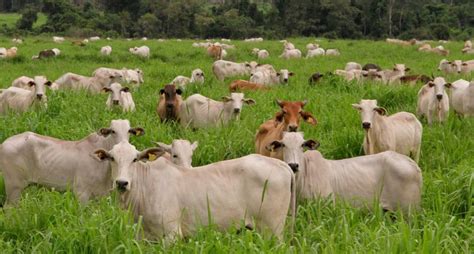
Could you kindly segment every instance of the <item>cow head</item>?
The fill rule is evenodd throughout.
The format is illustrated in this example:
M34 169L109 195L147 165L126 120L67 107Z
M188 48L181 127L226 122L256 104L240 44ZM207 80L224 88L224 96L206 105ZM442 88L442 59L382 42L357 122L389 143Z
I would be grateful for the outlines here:
M281 69L280 72L276 73L276 74L279 78L280 79L280 83L287 84L289 79L289 77L294 75L294 73L289 71L286 69Z
M94 152L95 157L100 161L110 161L112 171L111 176L113 183L113 188L121 192L126 192L131 190L133 181L136 177L137 171L136 164L145 161L154 160L164 154L164 151L160 148L151 148L141 152L137 151L135 147L126 141L122 141L116 145L109 151L103 149L99 149Z
M429 87L434 89L434 95L435 95L437 100L440 101L442 100L445 94L445 88L449 88L451 87L451 83L447 83L444 78L440 77L436 77L433 81L429 81L427 84Z
M45 87L51 87L53 83L51 81L47 80L45 76L35 76L33 81L28 82L28 84L30 87L34 87L34 91L36 96L36 100L38 101L42 101L45 100L45 95L46 91Z
M112 120L109 128L102 128L98 131L98 135L103 136L109 139L111 144L117 144L123 141L127 141L128 142L130 135L131 134L136 136L140 136L144 134L144 129L139 127L133 128L130 127L130 122L127 120Z
M228 112L232 112L234 117L238 117L240 114L244 103L248 105L254 105L256 101L252 99L248 99L244 98L244 94L242 93L231 93L231 96L226 96L222 97L222 99L224 103L225 110Z
M277 104L281 107L281 111L275 114L275 126L282 123L286 126L284 131L295 132L299 129L299 123L301 118L306 122L316 126L317 121L312 114L303 110L305 105L306 105L307 101L299 101L293 102L276 100Z
M461 60L456 60L448 63L452 64L451 65L451 69L456 72L459 73L461 73L462 69L462 66L463 64Z
M201 85L204 81L204 74L202 70L200 69L196 69L192 71L191 78L191 82L196 83L201 83Z
M285 161L295 173L299 171L304 162L304 149L314 150L321 146L319 142L312 140L304 140L303 132L284 132L281 140L276 140L267 145L266 149L272 152L276 151L281 150L283 155L283 161Z
M107 87L103 88L104 91L110 93L109 98L110 102L114 105L119 105L121 100L122 92L130 92L129 88L127 87L123 87L118 83L114 83Z
M377 106L377 100L361 100L359 104L352 104L352 107L360 111L361 116L362 126L365 130L369 130L372 127L373 123L374 116L377 114L381 115L385 115L386 113L386 109Z
M408 68L404 65L406 64L395 64L393 70L393 71L397 71L402 73L404 74L406 72L410 71L410 68Z
M165 105L166 119L174 120L178 119L179 102L181 101L181 97L182 91L179 89L175 89L177 88L173 85L169 84L162 89L160 91L161 100L165 100Z
M165 144L166 143L156 142L156 144L162 149L170 154L172 158L172 162L177 165L189 168L192 167L192 158L194 150L198 147L198 142L196 141L192 143L190 141L178 139L173 141L171 145Z

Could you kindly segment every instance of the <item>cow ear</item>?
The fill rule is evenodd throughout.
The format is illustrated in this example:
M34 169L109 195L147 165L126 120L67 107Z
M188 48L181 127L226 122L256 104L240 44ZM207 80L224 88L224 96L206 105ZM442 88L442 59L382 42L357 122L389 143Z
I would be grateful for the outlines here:
M30 87L35 86L36 85L34 81L29 81L28 84Z
M407 72L411 70L410 68L405 68L406 73Z
M302 117L305 121L306 122L310 124L315 125L317 124L317 120L316 119L312 114L308 112L303 111L300 113Z
M99 149L95 151L93 155L97 160L102 161L109 160L113 160L113 158L108 152L103 149Z
M280 100L277 99L276 101L277 105L279 105L282 109L284 105L284 102Z
M256 102L254 99L244 99L244 102L249 105L253 105L257 103Z
M305 108L304 107L308 102L308 100L305 100L301 102L301 108Z
M98 135L100 135L106 137L111 134L115 132L112 129L108 128L102 128L98 131Z
M116 77L112 75L109 76L110 79L114 79Z
M431 81L427 83L429 87L433 87L435 85L433 81L432 83Z
M316 150L320 145L321 144L317 141L312 140L309 140L305 141L302 145L302 147L307 149L310 150Z
M140 127L135 127L137 128L133 128L129 129L129 133L134 135L137 136L141 136L145 134L145 133L144 129Z
M160 89L160 95L164 93L166 91L164 89Z
M281 74L282 73L277 72L276 75L277 76L279 77Z
M199 141L196 141L192 143L191 146L191 147L193 151L197 148L199 143L197 142Z
M125 93L130 92L130 89L128 87L124 87L120 90L123 92L127 92Z
M284 147L284 144L282 142L278 141L274 141L272 142L266 146L265 145L265 149L271 152L275 152L274 151L283 147Z
M374 109L375 111L381 115L386 115L387 111L385 108L381 107L378 107Z
M182 94L182 90L178 88L177 90L176 88L176 94L181 95Z
M112 90L108 87L104 87L102 90L102 91L107 92L112 92Z
M296 75L292 72L289 72L288 74L289 76L293 76Z
M452 87L452 84L451 83L447 83L446 82L445 87L450 88Z
M223 102L227 102L232 100L231 97L227 96L224 96L221 98Z
M154 143L158 146L157 147L161 148L165 151L169 153L171 153L172 146L161 142L156 142Z
M150 148L146 150L143 151L137 155L137 160L143 161L144 162L149 161L153 161L162 156L165 152L162 148L158 148Z
M52 82L48 80L48 81L45 82L45 85L49 87L51 87L52 83Z
M281 112L277 112L275 115L275 126L276 126L283 121L284 113L285 112L279 111Z
M358 104L352 104L352 107L355 109L360 111L361 110L362 110L361 106Z

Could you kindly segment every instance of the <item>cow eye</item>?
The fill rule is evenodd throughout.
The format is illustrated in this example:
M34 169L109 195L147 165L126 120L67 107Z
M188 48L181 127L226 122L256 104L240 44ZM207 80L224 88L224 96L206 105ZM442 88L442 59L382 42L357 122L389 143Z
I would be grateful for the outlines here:
M178 155L173 155L173 158L178 158Z
M139 160L136 158L132 160L134 161L132 162L137 162Z
M113 134L117 133L113 130L111 130L111 133Z

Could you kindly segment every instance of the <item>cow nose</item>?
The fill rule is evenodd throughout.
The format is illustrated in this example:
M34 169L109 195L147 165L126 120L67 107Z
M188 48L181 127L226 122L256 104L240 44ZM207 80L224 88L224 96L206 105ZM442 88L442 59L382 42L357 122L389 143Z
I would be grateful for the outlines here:
M289 132L296 132L298 128L298 126L294 125L290 125L288 126Z
M173 104L166 104L166 107L169 108L173 108Z
M442 100L443 95L441 94L440 94L436 95L436 96L438 100Z
M38 94L36 95L38 100L41 100L43 96L42 94Z
M363 128L365 129L369 129L371 127L371 123L367 122L363 122L362 125Z
M295 163L290 163L288 164L294 173L298 172L299 166L299 164Z
M114 105L118 105L119 104L119 100L113 100L113 103Z
M240 113L240 108L234 108L234 113L237 113L235 114Z
M116 182L117 188L120 191L125 191L126 189L127 184L128 186L128 181L117 180Z
M288 80L286 77L284 80L285 83L289 81Z

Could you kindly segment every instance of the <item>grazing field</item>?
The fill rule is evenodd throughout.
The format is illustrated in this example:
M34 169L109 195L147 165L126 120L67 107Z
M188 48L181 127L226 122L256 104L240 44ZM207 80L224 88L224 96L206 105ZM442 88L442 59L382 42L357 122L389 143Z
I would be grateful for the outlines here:
M21 18L21 15L16 13L0 13L0 25L5 25L10 28L14 27L19 19ZM38 13L38 17L37 21L33 24L33 28L37 28L46 23L47 17L47 16L42 13Z
M254 152L254 135L259 125L272 117L279 109L274 99L293 100L309 99L305 110L313 113L320 123L316 126L301 124L306 137L318 140L321 144L320 150L327 158L338 159L363 155L362 146L363 133L359 113L350 106L362 99L374 99L391 114L400 111L415 112L419 84L415 86L386 86L378 84L366 84L348 83L338 78L325 77L319 85L308 86L308 78L315 70L323 73L343 68L348 61L377 63L383 68L391 68L394 63L405 63L413 74L443 75L436 70L441 56L416 51L416 47L404 47L371 41L322 40L318 42L324 48L337 48L342 52L340 57L321 57L310 59L285 60L278 58L283 46L277 41L266 41L258 43L232 42L238 49L229 51L228 59L241 62L256 59L250 52L253 47L269 50L270 58L259 62L273 64L277 70L285 68L295 73L287 86L279 86L268 92L246 92L246 97L256 99L256 105L244 107L240 121L234 122L224 128L203 129L195 131L171 124L162 124L155 112L160 89L178 75L190 76L192 69L200 68L205 72L205 85L189 85L184 93L184 98L197 92L217 100L228 94L230 79L223 82L217 81L211 71L212 60L206 55L205 50L191 47L192 40L158 42L154 40L144 41L102 40L83 47L74 46L69 42L54 45L50 38L33 37L18 46L19 57L0 61L0 88L6 88L19 76L45 75L52 81L68 71L89 76L97 67L140 68L145 72L145 83L132 93L138 110L134 113L123 113L119 110L109 111L104 108L108 94L90 95L86 92L48 91L48 109L0 116L0 142L15 134L30 131L67 140L76 140L109 125L111 119L130 119L132 126L142 126L147 131L143 137L131 137L131 142L140 150L153 146L155 141L170 143L172 139L182 138L200 142L192 161L194 166L242 156ZM474 119L460 119L451 112L448 121L442 125L436 124L429 127L423 119L424 128L421 158L419 164L423 173L422 209L411 217L394 219L380 210L373 212L352 208L345 203L322 200L301 204L298 209L294 241L290 241L290 230L285 230L285 241L266 239L251 231L220 233L205 227L193 237L179 240L172 246L140 239L140 224L133 224L131 215L118 207L115 195L90 202L87 206L81 206L71 192L61 193L36 186L29 187L23 194L19 207L0 209L0 249L2 253L16 252L33 253L79 252L84 253L137 252L250 253L270 252L339 253L472 253L474 240L473 174L474 162ZM43 60L31 60L41 49L60 48L63 53L55 59ZM148 61L130 55L128 47L149 45L152 56ZM469 56L461 55L462 42L451 42L444 46L452 52L448 59L469 60ZM111 57L102 57L98 52L103 45L110 45L114 48ZM296 38L289 40L303 51L310 38ZM4 203L5 195L3 180L0 176L0 203ZM11 47L10 38L0 38L0 47ZM448 81L457 80L461 76L447 76Z

